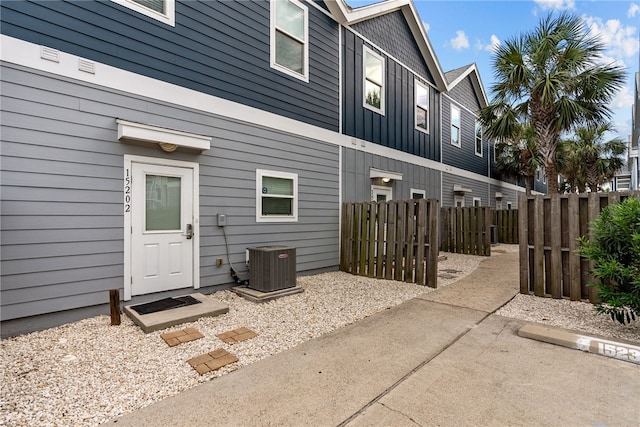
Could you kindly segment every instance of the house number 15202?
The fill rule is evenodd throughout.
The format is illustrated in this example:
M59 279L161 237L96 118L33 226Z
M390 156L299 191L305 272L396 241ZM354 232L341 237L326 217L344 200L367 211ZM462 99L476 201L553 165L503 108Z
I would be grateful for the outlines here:
M131 181L130 172L128 168L125 171L124 194L124 211L128 213L129 212L130 212L131 207L130 202L131 204Z

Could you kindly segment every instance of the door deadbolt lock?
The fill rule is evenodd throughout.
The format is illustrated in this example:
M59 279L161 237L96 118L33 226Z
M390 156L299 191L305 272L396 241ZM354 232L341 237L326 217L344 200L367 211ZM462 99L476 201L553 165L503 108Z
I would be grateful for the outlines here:
M186 229L186 234L185 234L187 239L192 239L194 234L193 232L193 228L192 224L187 224Z

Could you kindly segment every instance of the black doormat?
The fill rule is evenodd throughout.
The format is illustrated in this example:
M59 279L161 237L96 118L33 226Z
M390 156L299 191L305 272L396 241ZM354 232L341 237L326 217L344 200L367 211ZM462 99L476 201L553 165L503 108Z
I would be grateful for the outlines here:
M181 297L167 298L151 302L133 306L130 307L140 314L143 315L172 309L191 305L201 303L199 300L191 296L185 296Z

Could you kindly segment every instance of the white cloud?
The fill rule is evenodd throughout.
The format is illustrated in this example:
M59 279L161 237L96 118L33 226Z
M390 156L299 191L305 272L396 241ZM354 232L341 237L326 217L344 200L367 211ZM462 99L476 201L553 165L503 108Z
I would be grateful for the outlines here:
M456 33L456 37L450 40L449 43L454 49L459 51L463 49L465 49L469 47L469 42L467 37L464 32L465 31L459 30Z
M600 41L604 43L606 47L606 53L611 56L621 58L631 57L635 56L639 49L640 45L635 27L629 26L624 26L618 19L610 19L605 22L599 17L585 17L583 18L590 31L590 35L599 37Z
M490 38L490 42L487 44L480 40L477 41L475 46L477 51L484 50L490 52L494 52L496 48L500 46L501 42L499 38L494 34L492 34Z
M629 115L631 115L630 111L632 104L633 106L634 99L633 95L630 90L629 86L623 86L614 97L610 106L614 109L623 109L627 111Z
M430 26L427 22L423 21L422 22L424 29L425 33L428 33L429 29L430 31Z
M640 13L640 7L638 4L634 3L632 3L628 11L628 17L633 18L639 11Z
M575 0L533 0L542 10L575 10Z

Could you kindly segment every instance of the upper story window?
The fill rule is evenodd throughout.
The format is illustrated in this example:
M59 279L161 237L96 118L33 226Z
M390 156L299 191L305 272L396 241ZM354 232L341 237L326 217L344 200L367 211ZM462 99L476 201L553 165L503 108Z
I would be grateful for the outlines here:
M429 91L427 86L423 84L416 80L415 83L415 124L417 129L428 133L429 131L428 113L429 101Z
M175 26L175 0L111 0L117 3L143 14L172 26Z
M475 151L476 155L481 156L483 155L482 132L482 127L480 123L481 122L476 121L475 126Z
M293 222L297 221L298 215L298 178L297 174L274 171L263 170L257 169L256 174L256 222Z
M384 58L367 48L363 46L363 58L364 106L384 115L385 103L385 63Z
M308 82L308 8L297 0L271 0L271 66L289 75Z
M482 203L481 198L474 197L473 200L473 206L476 207L480 207Z
M451 105L451 144L460 147L461 145L460 133L461 123L461 115L460 110L457 106Z

